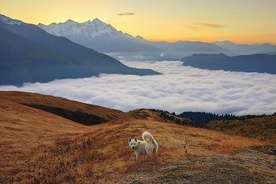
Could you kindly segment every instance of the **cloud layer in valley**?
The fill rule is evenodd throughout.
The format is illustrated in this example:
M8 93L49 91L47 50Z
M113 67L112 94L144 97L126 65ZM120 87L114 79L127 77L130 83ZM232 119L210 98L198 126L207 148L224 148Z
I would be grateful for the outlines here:
M44 84L40 83L26 84L22 87L6 86L0 86L0 90L15 90L35 92L63 97L75 100L117 109L127 111L138 108L152 108L165 110L172 112L180 113L184 111L192 111L211 112L221 114L230 113L235 115L256 114L271 114L276 112L276 75L252 73L217 71L204 70L183 66L181 61L146 62L125 62L126 65L139 68L149 68L163 73L162 75L148 76L120 75L106 75L104 74L99 77L95 77L79 79L73 79L57 80Z

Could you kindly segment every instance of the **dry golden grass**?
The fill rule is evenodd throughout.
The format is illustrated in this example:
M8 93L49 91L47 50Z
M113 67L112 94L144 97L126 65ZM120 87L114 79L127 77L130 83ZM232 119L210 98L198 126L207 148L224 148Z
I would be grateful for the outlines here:
M98 182L118 182L127 173L146 163L149 171L153 170L163 164L176 162L180 159L191 156L205 155L205 156L217 154L227 153L257 145L262 145L265 143L254 140L238 137L229 136L216 132L188 127L183 127L175 125L158 122L142 120L134 120L132 121L115 121L104 124L91 127L84 133L53 136L53 142L46 143L42 140L40 145L31 149L31 153L23 149L21 154L28 153L27 158L18 162L18 166L13 165L11 170L7 173L10 177L15 176L12 180L26 183L34 181L43 182L77 182L81 183ZM146 130L149 131L154 135L160 146L157 158L153 156L145 159L141 157L137 162L135 158L133 151L128 146L127 137L136 137L140 139L141 133ZM184 145L187 141L187 149L188 153L185 152Z
M0 183L18 182L21 183L117 183L125 181L128 174L135 170L136 172L148 170L150 172L158 172L158 169L161 165L174 163L181 159L197 156L207 156L219 154L229 154L238 150L248 148L252 146L261 146L267 143L253 139L249 139L237 136L232 136L213 131L183 126L174 124L155 121L156 118L147 117L143 119L130 119L128 114L124 116L128 118L115 119L107 123L88 127L50 113L16 103L16 98L11 101L7 99L0 99L0 105L1 109L0 116L1 129L0 152L2 157L1 162L1 170ZM157 157L152 156L145 158L140 158L136 162L134 152L128 147L128 137L135 137L141 139L142 131L149 131L155 138L159 144L159 151ZM111 111L106 110L106 113L111 113Z
M261 140L266 140L271 142L272 143L276 143L276 116L268 116L266 117L262 117L243 120L230 120L226 121L226 122L221 120L213 121L207 124L208 128L212 129L213 130L220 131L224 133L231 134L240 135L246 137L253 137L257 138Z

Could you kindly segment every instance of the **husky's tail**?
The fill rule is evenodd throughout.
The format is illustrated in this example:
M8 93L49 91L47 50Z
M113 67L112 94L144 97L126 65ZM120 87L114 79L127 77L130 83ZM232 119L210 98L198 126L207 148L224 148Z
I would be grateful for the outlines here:
M154 145L155 152L157 155L158 148L158 144L151 134L148 132L143 132L142 137L143 140L149 143L150 142L152 142Z

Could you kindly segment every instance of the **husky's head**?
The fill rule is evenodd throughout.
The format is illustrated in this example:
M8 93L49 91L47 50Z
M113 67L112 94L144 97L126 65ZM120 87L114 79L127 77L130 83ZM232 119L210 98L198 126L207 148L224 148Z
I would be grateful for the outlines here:
M128 141L129 141L129 145L131 148L131 149L135 150L137 148L138 144L137 139L135 138L131 139L133 138L129 138Z

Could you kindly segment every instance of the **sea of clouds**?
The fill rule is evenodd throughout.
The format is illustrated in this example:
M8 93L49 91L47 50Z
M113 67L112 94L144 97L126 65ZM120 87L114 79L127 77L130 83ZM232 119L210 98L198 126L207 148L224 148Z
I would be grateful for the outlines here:
M127 111L139 108L150 108L166 110L170 112L174 112L178 114L185 111L192 111L209 112L221 114L225 113L238 115L255 114L273 114L276 110L276 75L256 73L232 72L223 71L219 70L215 71L205 70L184 66L181 61L146 62L124 61L122 62L129 66L139 68L148 68L162 73L162 75L146 76L103 74L98 77L94 77L79 79L71 79L57 80L47 83L25 83L22 87L8 86L0 86L0 90L4 91L9 90L16 90L40 93L50 95L57 96L79 101Z

